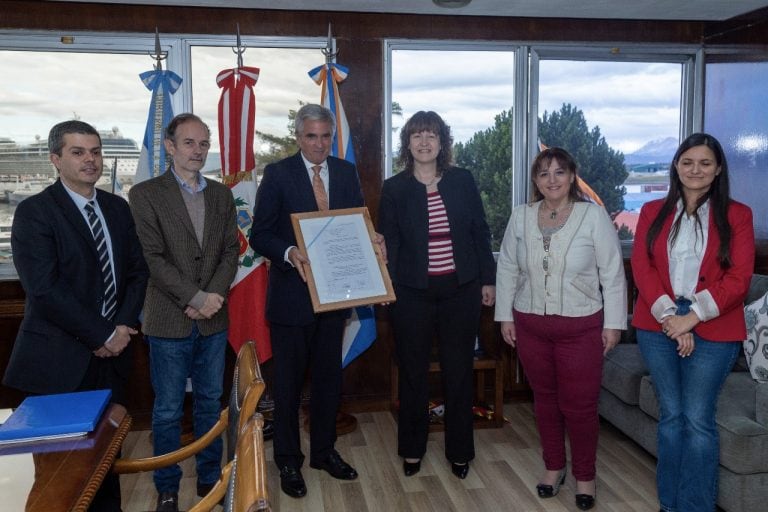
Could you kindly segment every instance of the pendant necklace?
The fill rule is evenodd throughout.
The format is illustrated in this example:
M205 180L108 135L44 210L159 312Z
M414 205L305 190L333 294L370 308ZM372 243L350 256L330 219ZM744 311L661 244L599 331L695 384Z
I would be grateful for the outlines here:
M551 220L555 220L560 212L565 211L567 211L571 207L573 203L569 201L567 204L559 209L550 209L546 204L542 202L547 209L551 211L550 212L548 216Z

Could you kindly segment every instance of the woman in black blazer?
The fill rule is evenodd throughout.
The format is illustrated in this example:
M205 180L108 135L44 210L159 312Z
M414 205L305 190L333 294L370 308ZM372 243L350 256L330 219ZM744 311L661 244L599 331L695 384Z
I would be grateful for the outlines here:
M404 459L403 467L406 477L417 473L426 448L429 424L428 403L429 398L428 371L433 337L437 334L443 388L445 399L445 453L457 478L465 478L474 454L472 400L472 368L481 304L492 306L495 301L495 265L490 243L490 234L479 193L472 175L468 170L449 166L452 158L450 129L437 113L420 111L410 118L401 131L399 162L403 170L385 181L382 190L378 227L386 240L389 271L398 297L392 308L393 325L400 373L399 388L398 452Z

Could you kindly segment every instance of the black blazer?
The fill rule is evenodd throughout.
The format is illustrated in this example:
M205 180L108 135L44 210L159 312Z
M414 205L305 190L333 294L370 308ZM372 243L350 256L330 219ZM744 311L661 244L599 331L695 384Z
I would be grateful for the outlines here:
M101 316L103 300L103 283L96 246L89 227L62 184L58 180L42 192L21 202L15 211L12 229L12 246L14 263L26 294L25 313L3 381L7 385L32 393L52 393L72 391L81 383L93 352L104 344L118 325L137 326L149 274L127 202L118 196L97 189L97 200L105 218L112 245L117 295L117 311L111 322ZM131 352L129 344L127 349L113 359L122 376L130 375Z
M267 299L267 320L284 325L307 325L315 320L308 288L294 268L283 260L288 247L297 245L290 217L291 213L309 212L318 210L309 176L300 153L266 166L256 197L249 245L257 252L271 261ZM327 160L329 173L329 209L362 207L364 203L356 167L349 162L329 156ZM347 314L344 309L338 314Z
M384 181L379 210L378 230L385 238L387 247L388 267L393 283L423 289L428 287L428 224L427 197L424 185L417 181L412 173L401 172ZM495 285L495 263L490 244L490 231L486 221L481 199L472 174L466 169L452 167L444 172L437 186L445 206L450 227L456 273L460 285L479 278L481 285Z

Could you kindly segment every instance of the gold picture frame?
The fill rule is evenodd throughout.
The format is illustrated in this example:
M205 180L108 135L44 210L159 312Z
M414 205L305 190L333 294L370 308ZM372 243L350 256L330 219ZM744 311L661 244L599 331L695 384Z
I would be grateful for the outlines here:
M364 207L290 214L299 249L309 258L311 264L304 267L314 311L318 313L372 304L390 303L396 300L390 277L380 247L372 242L375 234L368 209Z

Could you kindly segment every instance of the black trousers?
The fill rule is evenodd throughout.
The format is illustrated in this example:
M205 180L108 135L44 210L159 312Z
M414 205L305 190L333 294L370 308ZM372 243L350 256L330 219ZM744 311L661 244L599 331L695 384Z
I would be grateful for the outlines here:
M270 324L274 367L274 434L273 443L275 464L281 468L285 466L300 468L305 460L300 445L299 409L302 389L307 369L310 371L310 462L319 462L328 456L334 448L336 437L336 417L340 402L342 375L341 358L342 340L345 318L344 312L317 314L315 322L306 326L287 326L274 323Z
M393 324L399 367L399 390L398 451L400 456L408 458L421 458L426 451L429 423L428 407L429 395L428 371L433 339L437 335L442 384L445 400L445 455L450 462L463 463L474 458L472 399L473 395L473 366L474 347L479 325L481 305L481 286L477 280L459 286L455 274L430 277L428 289L416 289L401 285L396 286L397 301L393 305Z

